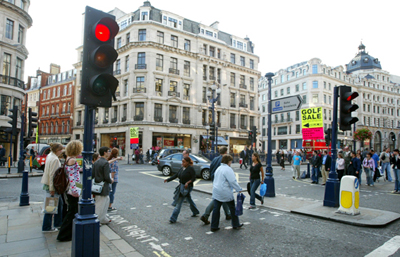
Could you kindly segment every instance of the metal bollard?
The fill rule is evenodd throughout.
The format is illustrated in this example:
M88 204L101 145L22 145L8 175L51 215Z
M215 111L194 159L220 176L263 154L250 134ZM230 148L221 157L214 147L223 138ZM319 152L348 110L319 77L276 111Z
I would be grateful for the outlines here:
M308 163L307 166L307 171L306 178L310 178L311 177L310 170L310 163Z
M127 157L128 159L127 160L127 164L129 164L129 158L130 160L129 155L128 153Z
M20 197L20 204L18 205L23 206L30 205L29 202L28 184L28 171L26 170L23 171L22 187Z

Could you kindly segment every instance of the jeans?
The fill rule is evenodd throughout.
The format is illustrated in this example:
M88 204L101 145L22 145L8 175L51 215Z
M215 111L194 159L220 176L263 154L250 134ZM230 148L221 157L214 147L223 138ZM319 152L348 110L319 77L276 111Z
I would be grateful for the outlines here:
M393 169L395 179L394 180L395 185L394 189L395 191L399 191L400 189L400 169Z
M184 197L181 193L180 195L176 202L176 205L170 218L170 221L175 222L176 222L183 202L184 198L187 198L188 203L190 204L190 208L194 216L195 215L200 213L192 199L190 195L193 189L193 187L189 187L189 191L187 195L185 196Z
M373 178L373 170L370 168L364 168L366 175L367 181L367 185L374 185Z
M312 175L311 177L312 181L317 183L318 184L319 168L320 167L312 167Z
M214 208L214 201L213 199L207 207L204 214L201 216L203 216L208 220L209 217ZM225 203L222 204L222 205L226 216L231 215L229 208L229 206Z
M220 208L223 203L215 199L214 200L214 209L212 214L211 227L213 229L219 228L220 212ZM232 227L239 227L240 225L238 216L236 216L235 211L235 204L234 200L225 203L228 205L231 212L232 219L231 221Z
M382 163L382 171L386 171L386 178L390 183L392 180L391 171L390 162L388 162L384 163L386 162Z
M111 184L112 189L109 194L110 202L111 205L114 201L114 197L117 185L118 182L115 182Z
M362 182L362 178L361 180L363 169L362 167L359 172L359 178L358 176L359 180L359 184L363 183Z
M293 165L293 177L298 178L300 177L300 165Z
M42 227L42 231L50 231L52 228L53 215L54 215L54 227L61 227L62 223L62 219L63 219L62 215L63 211L63 201L61 196L56 193L55 192L54 197L59 199L58 206L58 214L45 214L44 215ZM49 191L45 191L45 199L46 201L46 197L51 197L51 196Z
M250 205L255 207L255 198L256 198L261 201L262 201L262 197L256 193L256 191L260 184L260 179L251 179L250 182Z

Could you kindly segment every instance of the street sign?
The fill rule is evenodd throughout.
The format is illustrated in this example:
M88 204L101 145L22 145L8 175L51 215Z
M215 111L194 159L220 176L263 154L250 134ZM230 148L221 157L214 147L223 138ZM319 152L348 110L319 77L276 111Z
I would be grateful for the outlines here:
M139 128L137 127L131 127L130 130L130 144L138 144L139 142Z
M288 97L272 100L272 114L283 112L293 111L295 110L299 110L302 104L302 100L299 95L294 96Z
M320 139L324 139L323 121L322 108L323 107L317 107L315 108L311 108L303 109L301 110L302 124L302 130L303 138L304 140L313 139L311 140Z

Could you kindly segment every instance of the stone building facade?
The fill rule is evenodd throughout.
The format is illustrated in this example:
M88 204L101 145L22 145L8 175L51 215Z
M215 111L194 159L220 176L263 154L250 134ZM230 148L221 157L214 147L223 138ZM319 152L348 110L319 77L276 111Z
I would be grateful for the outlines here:
M254 53L254 44L247 38L242 38L220 31L216 22L209 26L193 21L171 12L157 9L147 1L137 10L127 14L115 8L111 13L115 15L120 28L115 43L119 56L115 64L114 73L119 82L116 101L111 108L99 108L96 112L95 145L112 147L118 145L122 155L133 154L129 142L129 128L138 126L140 132L139 145L145 151L151 147L187 147L198 153L203 147L207 135L206 126L211 120L210 102L206 94L214 84L222 90L215 108L215 117L219 130L219 143L229 147L230 152L237 152L247 144L247 132L251 126L258 124L258 97L257 82L260 76L258 69L259 58ZM76 97L75 120L73 131L74 138L83 139L84 108ZM78 50L78 62L74 65L78 72L77 96L80 92L80 77L82 65L82 45Z

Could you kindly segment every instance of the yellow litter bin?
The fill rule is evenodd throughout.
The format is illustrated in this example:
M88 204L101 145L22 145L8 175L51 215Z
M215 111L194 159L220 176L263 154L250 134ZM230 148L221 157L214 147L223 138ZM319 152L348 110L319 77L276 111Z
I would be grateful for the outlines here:
M340 206L337 212L354 215L360 214L359 207L359 181L357 177L353 176L343 176L341 180L340 191Z

